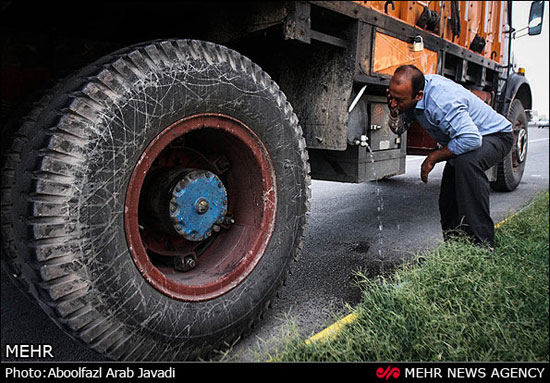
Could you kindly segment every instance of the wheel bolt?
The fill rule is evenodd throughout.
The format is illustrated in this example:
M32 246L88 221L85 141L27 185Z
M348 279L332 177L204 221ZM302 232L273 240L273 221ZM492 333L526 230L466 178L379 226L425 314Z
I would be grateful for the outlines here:
M198 214L205 214L209 209L209 205L207 201L205 199L202 198L196 203L195 207Z
M192 257L186 257L184 263L185 261L185 264L186 268L191 269L195 268L196 266L196 262L194 258Z

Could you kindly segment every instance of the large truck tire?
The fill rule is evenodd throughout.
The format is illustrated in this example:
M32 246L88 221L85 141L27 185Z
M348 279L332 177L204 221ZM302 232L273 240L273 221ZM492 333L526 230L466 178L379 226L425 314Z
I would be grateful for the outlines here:
M514 142L511 150L505 158L497 166L497 179L490 184L494 190L508 192L515 190L521 181L524 171L527 158L528 144L528 126L527 117L523 105L520 100L514 99L511 104L508 112L507 119L512 122L514 137Z
M195 40L169 40L150 42L123 49L101 59L64 81L33 111L11 138L13 147L3 159L2 217L9 217L3 226L2 264L37 301L46 313L69 335L112 360L187 360L206 357L218 348L248 333L276 294L302 244L309 201L309 163L299 122L284 94L265 72L245 57L225 47Z

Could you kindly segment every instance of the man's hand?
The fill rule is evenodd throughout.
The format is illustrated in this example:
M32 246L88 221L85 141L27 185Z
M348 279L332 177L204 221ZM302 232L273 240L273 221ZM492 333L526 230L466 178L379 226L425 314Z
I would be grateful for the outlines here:
M424 183L428 183L428 174L432 171L435 166L436 163L428 156L423 162L421 166L421 178Z
M435 166L436 163L448 160L456 157L456 155L449 150L447 146L446 146L441 149L436 150L430 153L423 162L421 166L421 178L424 183L428 183L428 176Z

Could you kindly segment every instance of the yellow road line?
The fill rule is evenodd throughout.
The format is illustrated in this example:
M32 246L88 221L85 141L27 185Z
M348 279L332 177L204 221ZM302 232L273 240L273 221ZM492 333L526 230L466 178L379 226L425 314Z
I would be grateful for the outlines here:
M517 214L514 214L510 216L501 221L495 225L495 229L497 229L505 223L510 219L516 215Z
M324 341L329 339L333 339L341 330L345 325L351 323L357 319L357 313L351 313L315 335L306 340L305 343L309 344L316 341Z

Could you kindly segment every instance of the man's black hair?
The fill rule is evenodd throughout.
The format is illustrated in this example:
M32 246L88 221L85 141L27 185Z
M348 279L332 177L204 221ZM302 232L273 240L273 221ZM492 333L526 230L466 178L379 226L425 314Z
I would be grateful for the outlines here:
M412 85L412 97L415 97L419 91L424 89L425 82L425 78L423 73L416 66L412 65L403 65L395 69L394 76L402 72L406 75L410 77Z

